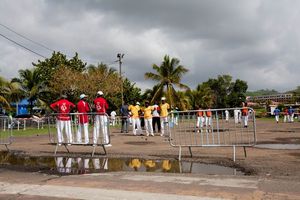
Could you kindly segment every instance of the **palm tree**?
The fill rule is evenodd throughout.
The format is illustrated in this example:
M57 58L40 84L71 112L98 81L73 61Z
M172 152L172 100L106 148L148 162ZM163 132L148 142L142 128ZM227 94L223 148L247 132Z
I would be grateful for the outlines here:
M188 86L181 83L181 79L184 74L189 71L183 66L178 64L180 63L179 59L175 58L171 58L167 55L165 55L163 61L160 66L153 64L152 67L157 73L148 72L144 74L146 79L151 79L159 82L158 87L158 88L155 92L153 97L151 101L152 103L160 97L161 97L161 95L165 93L171 106L174 105L174 102L179 100L179 98L174 88L174 85L182 89L186 89L190 88Z
M28 98L30 109L31 114L33 110L33 106L34 102L38 103L42 105L47 104L41 99L42 93L46 92L46 88L43 81L40 78L38 70L34 69L30 70L31 69L19 70L19 74L20 78L18 79L14 79L13 82L17 82L21 84L21 87L25 94L25 97Z
M94 65L89 65L87 68L87 72L89 73L98 72L96 71L108 74L112 74L116 73L116 69L114 68L110 68L107 64L101 63L96 66Z
M6 80L4 78L0 77L0 107L8 108L10 107L9 100L7 99L9 91L8 87L7 89L7 84L8 84Z
M24 97L24 93L22 92L20 84L16 82L9 82L4 79L1 76L0 78L0 107L2 107L9 110L10 109L11 109L10 103L19 101Z

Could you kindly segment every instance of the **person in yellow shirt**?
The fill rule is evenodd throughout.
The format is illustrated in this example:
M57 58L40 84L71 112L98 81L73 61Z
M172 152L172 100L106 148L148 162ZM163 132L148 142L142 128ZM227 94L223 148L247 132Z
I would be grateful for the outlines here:
M170 108L170 106L167 102L166 104L166 99L167 98L163 97L161 99L160 111L161 110L160 114L161 124L161 136L164 136L165 130L164 131L165 125L169 124L168 123L168 111Z
M141 162L139 159L132 159L129 164L128 166L131 168L132 168L136 171L140 168L142 163Z
M132 120L133 134L136 135L137 133L142 134L142 132L140 120L139 116L140 106L139 107L140 103L138 102L137 101L135 105L131 105L128 107L128 111L129 109L132 115Z
M153 132L152 121L152 112L154 109L154 107L149 105L149 103L147 100L145 103L145 108L143 109L144 113L144 118L146 133L146 134L148 137L150 133L151 136L154 136Z

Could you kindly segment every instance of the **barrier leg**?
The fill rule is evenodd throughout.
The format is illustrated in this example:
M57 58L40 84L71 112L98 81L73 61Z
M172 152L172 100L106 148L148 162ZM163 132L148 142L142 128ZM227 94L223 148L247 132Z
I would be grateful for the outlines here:
M244 155L246 159L247 156L246 147L244 145L243 150L244 148Z
M6 143L5 145L6 149L9 153L9 149Z
M54 153L54 157L56 155L58 148L59 145L57 143Z
M233 160L235 163L236 159L236 146L234 144L233 149Z
M93 158L96 150L97 145L95 146L93 146L93 150L91 155ZM107 155L106 149L104 145L101 145L103 149L104 152L105 153L100 155Z
M190 156L193 157L192 151L190 145L189 148Z
M178 160L181 161L181 146L179 146L179 156Z

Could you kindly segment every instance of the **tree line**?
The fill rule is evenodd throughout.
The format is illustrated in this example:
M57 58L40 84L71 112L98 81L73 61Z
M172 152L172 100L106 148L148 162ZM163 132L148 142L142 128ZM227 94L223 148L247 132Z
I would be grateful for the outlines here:
M180 65L180 60L166 55L161 63L152 65L152 71L148 72L144 74L145 79L149 79L156 82L153 88L143 91L126 77L121 79L120 75L117 70L103 63L95 65L88 65L82 61L76 52L75 56L69 59L63 54L59 52L53 52L52 57L32 63L33 68L19 70L19 76L8 81L0 76L0 106L8 110L12 109L10 105L24 98L28 99L29 103L29 111L32 112L34 105L49 110L49 104L59 98L62 94L66 94L70 101L77 102L81 93L87 94L89 101L94 100L97 90L102 90L110 105L111 110L119 110L121 103L121 84L123 81L124 101L130 104L136 101L142 102L147 100L153 103L160 100L161 96L165 96L172 107L177 107L181 110L201 108L215 108L236 107L241 105L245 100L248 87L247 82L239 79L235 80L229 75L220 75L216 78L210 78L206 81L198 84L194 90L182 82L182 78L188 71L187 67Z

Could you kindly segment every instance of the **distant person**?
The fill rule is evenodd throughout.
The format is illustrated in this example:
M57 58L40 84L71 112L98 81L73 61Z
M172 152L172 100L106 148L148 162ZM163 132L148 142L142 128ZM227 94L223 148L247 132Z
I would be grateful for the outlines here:
M171 120L174 125L178 125L179 112L177 111L179 111L178 107L176 107L172 109L172 119Z
M166 98L164 97L162 97L161 100L160 108L161 112L160 114L161 120L161 136L164 136L165 130L166 125L168 125L168 110L170 109L170 105L166 102Z
M242 118L244 127L247 128L248 126L248 110L247 103L244 103L242 109L241 113L242 111Z
M128 108L130 111L132 115L132 123L133 135L142 134L142 132L140 120L139 115L140 107L140 103L138 102L136 102L135 105L130 105Z
M121 133L126 133L124 132L128 133L129 121L130 114L128 109L128 105L125 101L124 105L122 105L120 110L121 116Z
M203 125L205 120L204 117L204 111L200 108L202 107L197 107L197 111L198 110L196 114L197 118L196 126L197 130L198 133L200 129L200 132L204 131L203 130Z
M276 123L279 123L280 111L281 110L277 107L276 107L273 112L273 113L275 117Z
M227 110L225 110L225 121L228 122L229 122L229 111Z
M283 121L285 124L288 120L288 115L289 117L288 109L286 106L283 111L284 118Z
M150 106L148 101L146 101L145 104L145 108L143 109L144 113L144 119L146 134L146 136L149 136L149 134L152 136L154 136L153 132L152 121L152 111L154 110L153 106Z
M117 113L113 110L110 114L110 117L112 126L115 126L116 121L116 117Z
M89 121L87 113L91 110L90 109L88 102L86 101L87 97L85 94L81 94L80 96L80 100L77 104L77 109L79 113L78 120L78 126L77 137L77 141L78 143L82 143L82 130L83 128L84 136L84 143L87 144L89 143L88 123Z
M104 96L104 93L101 91L99 91L98 90L96 99L94 101L94 105L96 112L94 125L93 140L93 144L95 147L98 143L98 140L101 132L103 139L100 144L103 144L108 147L111 146L109 139L108 130L108 120L106 112L107 112L108 108L108 104L106 100L103 96Z
M294 122L294 115L295 111L293 107L291 105L288 110L288 120L290 123Z
M234 118L235 124L237 124L241 122L241 111L239 109L235 109L234 112Z
M65 133L67 137L67 141L68 145L71 145L73 143L73 139L71 127L71 121L70 112L75 106L73 103L67 100L67 96L65 95L61 95L61 99L56 102L52 103L50 106L50 108L58 113L57 117L56 128L57 126L58 141L58 145L61 145L64 141L63 135L63 131L65 128Z
M154 109L152 113L153 118L152 119L152 124L154 133L156 133L156 126L157 128L158 134L161 130L160 119L160 106L159 108L158 104L156 100L153 106Z
M211 129L212 123L212 112L210 108L208 108L205 112L205 124L206 128L208 131L208 133Z

